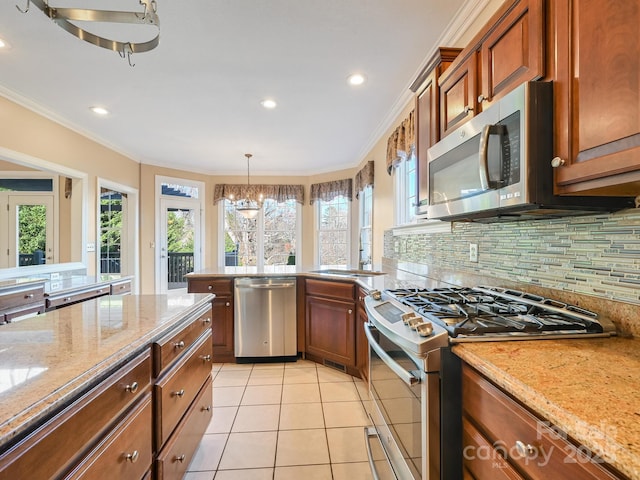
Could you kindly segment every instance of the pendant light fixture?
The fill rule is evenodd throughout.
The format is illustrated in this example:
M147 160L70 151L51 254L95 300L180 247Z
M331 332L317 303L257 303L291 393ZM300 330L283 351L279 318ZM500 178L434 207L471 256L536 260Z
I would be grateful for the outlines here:
M258 198L254 198L250 184L249 162L252 154L248 153L244 155L247 159L247 189L245 198L239 199L235 202L235 208L242 216L248 219L255 219L257 216L263 204L263 197L261 193Z

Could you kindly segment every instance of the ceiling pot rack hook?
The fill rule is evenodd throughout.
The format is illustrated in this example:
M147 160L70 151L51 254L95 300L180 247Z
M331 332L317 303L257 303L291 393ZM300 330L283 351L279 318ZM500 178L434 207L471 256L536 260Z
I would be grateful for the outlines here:
M21 13L28 13L30 9L30 6L31 0L27 0L26 8L24 9L25 10L21 9L17 4L16 7Z
M136 65L131 62L131 56L133 52L133 47L131 43L131 42L123 44L122 50L118 52L121 58L125 58L126 57L128 61L130 67L134 67Z
M157 5L156 0L139 0L140 5L144 5L144 11L141 15L136 13L137 17L142 20L146 20L148 15L149 7L150 6L154 14L158 13L157 12Z

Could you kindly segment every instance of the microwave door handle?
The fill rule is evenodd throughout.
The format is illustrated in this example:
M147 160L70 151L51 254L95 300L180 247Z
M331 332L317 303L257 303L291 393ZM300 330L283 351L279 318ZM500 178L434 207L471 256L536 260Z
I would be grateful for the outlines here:
M489 190L488 151L489 139L492 125L490 124L485 124L481 133L479 152L479 174L481 187L483 191Z
M421 382L421 380L412 373L406 370L388 355L380 345L374 339L370 329L370 325L365 323L364 326L365 333L370 346L387 366L408 385L411 386Z

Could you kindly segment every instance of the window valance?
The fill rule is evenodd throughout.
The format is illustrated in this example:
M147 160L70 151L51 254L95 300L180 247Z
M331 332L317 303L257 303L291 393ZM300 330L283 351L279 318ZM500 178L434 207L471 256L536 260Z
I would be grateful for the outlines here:
M414 110L412 110L407 118L403 120L399 127L390 135L387 144L387 159L386 163L387 167L387 171L390 175L393 168L401 159L401 153L408 154L415 143L415 119Z
M257 198L261 195L266 199L272 199L281 202L294 199L297 203L304 204L304 185L283 185L253 184L249 185L243 184L216 184L214 188L214 205L222 200L231 198L240 199L249 197L253 198Z
M353 182L351 178L345 179L315 184L311 184L310 195L310 202L311 206L316 200L331 201L339 196L343 196L347 197L349 201L352 201Z
M356 198L359 198L359 193L363 190L368 186L373 186L374 182L374 161L371 160L367 162L363 168L359 171L357 173L355 177L355 182Z

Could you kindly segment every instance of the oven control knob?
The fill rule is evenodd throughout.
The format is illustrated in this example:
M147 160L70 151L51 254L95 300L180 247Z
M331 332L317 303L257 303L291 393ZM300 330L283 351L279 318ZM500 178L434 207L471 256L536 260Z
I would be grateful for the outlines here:
M418 317L415 317L407 321L409 322L407 323L410 328L414 330L417 330L418 326L422 325L424 323L423 319Z
M372 290L370 293L370 295L373 299L377 301L381 300L381 292L378 290Z
M412 312L408 312L401 315L402 320L405 325L409 325L410 322L415 319L419 319L419 318L416 314Z
M433 324L430 322L424 322L417 326L416 331L419 335L423 337L427 337L431 335L433 332Z

